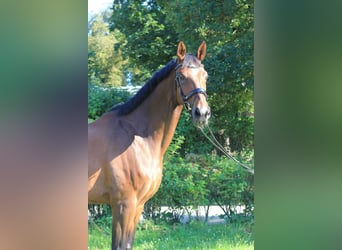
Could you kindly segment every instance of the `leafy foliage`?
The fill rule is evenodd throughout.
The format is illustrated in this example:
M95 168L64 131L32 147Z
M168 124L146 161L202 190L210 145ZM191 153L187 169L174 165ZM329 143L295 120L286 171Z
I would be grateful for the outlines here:
M145 216L156 219L163 215L160 212L160 206L167 205L173 208L171 221L179 221L181 209L186 208L190 206L194 208L200 205L210 205L217 204L221 206L229 219L233 219L235 214L234 207L238 205L245 205L247 214L252 214L254 205L253 192L253 184L250 176L248 175L231 161L219 156L205 154L207 148L202 149L202 154L187 154L183 157L182 149L186 143L186 139L191 141L192 135L187 133L195 127L189 126L190 120L188 114L184 114L172 143L168 150L164 160L163 180L160 189L152 199L145 205ZM94 85L88 85L88 117L92 119L96 119L114 105L128 99L132 94L124 90L115 88L106 88ZM99 217L105 217L110 214L110 210L108 206L98 205L90 205L90 210L91 214L94 218ZM200 134L195 130L200 141ZM196 146L191 149L195 150ZM206 142L202 142L204 146Z
M253 20L254 2L250 0L210 1L187 0L185 1L172 1L164 6L169 12L168 20L172 20L177 31L179 40L183 40L192 47L192 51L196 50L197 43L202 40L206 41L208 45L207 56L205 60L205 65L209 75L208 88L209 99L212 109L213 118L211 124L222 144L226 144L231 150L240 152L244 148L253 149L253 126L254 122L253 95L254 89L253 84L254 80L253 75ZM227 144L227 138L229 138L229 144Z
M100 84L104 84L114 86L122 86L125 82L125 76L122 67L126 62L123 60L120 49L115 49L115 45L119 43L119 41L124 44L124 37L117 29L110 33L106 23L105 23L103 14L99 14L91 20L89 24L88 45L88 78L90 82Z
M150 1L139 1L135 0L131 1L114 0L113 7L113 14L111 20L111 30L117 29L126 35L127 43L123 51L124 58L129 58L129 63L125 69L132 74L132 85L142 85L151 75L155 71L169 61L174 54L175 48L175 43L174 38L177 37L172 22L167 20L166 10L162 9L158 3L158 1L148 0Z
M161 66L168 62L175 54L178 41L183 39L189 52L195 53L198 45L204 39L207 44L207 55L203 62L209 75L207 87L212 114L210 125L221 144L238 158L243 158L253 165L254 149L254 113L253 38L254 2L249 0L208 1L192 0L177 1L153 0L144 1L130 0L113 0L113 14L108 19L110 30L116 40L109 47L114 48L114 55L122 64L114 63L125 75L117 75L126 79L121 81L135 85L141 85ZM233 208L237 205L245 205L247 214L253 214L253 180L234 163L226 158L222 157L194 126L190 126L191 122L189 115L183 112L171 145L164 160L163 180L159 192L146 204L145 215L152 217L156 215L161 205L173 206L175 218L179 209L188 206L219 204L230 221L234 220L236 212ZM95 119L116 103L126 100L130 94L118 90L89 85L88 89L89 99L89 118ZM96 75L94 83L102 84L108 80L93 72L102 72L93 59L90 63L90 77ZM106 29L99 24L98 29ZM96 58L90 55L90 59Z
M252 151L254 147L253 139L254 135L254 104L253 100L254 90L253 63L253 38L254 2L250 0L206 1L195 0L175 1L155 0L143 1L129 1L115 0L113 4L114 11L110 20L111 30L118 29L126 36L127 42L123 48L124 58L129 58L129 63L124 67L132 74L132 84L142 84L153 72L172 58L175 54L177 42L181 40L185 41L188 51L195 53L198 45L204 39L207 43L207 55L204 62L209 75L208 87L209 99L212 109L213 118L211 124L218 139L232 151L240 152L244 150ZM184 127L179 126L180 134L184 135L193 134L190 140L186 139L182 149L187 152L195 152L191 145L201 145L197 148L213 149L210 145L202 147L202 140L197 140L193 128L190 132Z
M220 205L228 220L233 220L237 214L236 207L242 205L245 209L245 216L253 215L254 201L254 194L252 177L237 166L233 162L221 157L197 155L192 154L187 156L185 159L175 156L164 161L163 178L161 186L156 194L145 206L145 217L155 219L163 218L171 222L178 221L182 215L181 211L190 209L205 205ZM164 214L160 212L160 206L167 206L171 208L171 214Z
M116 88L106 88L99 86L91 84L88 84L88 118L94 120L98 118L104 113L110 109L113 106L118 103L126 101L129 98L130 94L129 92Z

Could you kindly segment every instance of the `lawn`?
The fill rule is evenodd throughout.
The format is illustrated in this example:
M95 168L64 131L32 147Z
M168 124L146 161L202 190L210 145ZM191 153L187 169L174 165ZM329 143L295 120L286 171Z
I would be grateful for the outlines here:
M144 250L163 249L168 250L174 249L178 250L187 249L206 249L225 250L229 249L234 250L250 250L254 249L253 228L250 223L217 224L213 225L208 225L201 222L194 222L189 224L179 224L172 226L164 224L162 225L155 225L152 223L146 223L143 225L139 225L136 235L134 245L134 250ZM90 223L88 232L89 236L88 243L90 250L106 250L110 249L111 235L110 220L104 220Z

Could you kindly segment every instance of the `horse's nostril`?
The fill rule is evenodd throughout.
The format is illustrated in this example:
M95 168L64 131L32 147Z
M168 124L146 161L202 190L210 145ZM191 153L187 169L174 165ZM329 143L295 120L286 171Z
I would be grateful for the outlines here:
M194 111L193 115L195 116L193 117L199 118L203 118L207 119L209 118L211 114L210 109L205 109L195 108Z
M201 116L201 112L200 112L199 108L196 108L195 111L195 115L196 117L200 117Z

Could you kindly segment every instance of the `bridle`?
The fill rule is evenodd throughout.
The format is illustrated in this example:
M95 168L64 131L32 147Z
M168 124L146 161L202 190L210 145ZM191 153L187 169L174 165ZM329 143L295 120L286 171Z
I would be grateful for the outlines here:
M189 99L193 96L197 94L201 94L205 95L206 99L208 99L208 96L204 88L196 88L191 91L186 95L184 93L181 86L181 75L178 71L179 68L182 67L182 64L177 64L176 68L175 66L176 76L175 80L177 87L180 91L180 95L182 99L184 106L187 111L191 111L192 107L190 103L189 104ZM199 66L191 65L190 65L186 67L189 68L200 68Z
M192 108L191 104L189 103L189 99L193 96L197 94L201 94L205 95L206 99L208 99L208 96L204 88L196 88L188 93L189 94L185 95L182 89L181 84L181 75L178 71L179 68L182 67L182 64L178 64L175 68L176 73L176 77L175 80L177 88L179 88L181 97L183 101L184 106L186 110L190 112ZM206 138L227 157L230 158L237 163L246 171L254 175L254 169L251 168L243 164L236 159L228 153L225 149L218 141L215 137L208 124L206 126L208 129L212 138L206 133L205 132L202 127L199 127L199 128ZM191 65L190 65L186 67L189 68L200 68L199 66Z

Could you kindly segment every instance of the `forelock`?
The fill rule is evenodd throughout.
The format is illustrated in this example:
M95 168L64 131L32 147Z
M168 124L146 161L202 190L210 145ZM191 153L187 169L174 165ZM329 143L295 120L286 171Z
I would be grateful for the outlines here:
M183 67L203 67L203 64L201 64L201 61L195 56L191 54L186 54L186 55L183 61L182 66Z

